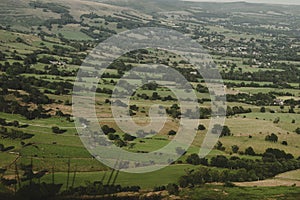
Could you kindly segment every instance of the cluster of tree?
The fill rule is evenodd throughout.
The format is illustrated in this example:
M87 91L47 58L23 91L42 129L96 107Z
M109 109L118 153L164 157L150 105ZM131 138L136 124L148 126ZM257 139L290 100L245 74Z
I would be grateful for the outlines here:
M6 147L2 144L0 144L0 152L4 152L9 151L15 148L14 146L10 146Z
M280 85L276 84L261 84L253 82L248 83L242 82L239 83L235 82L226 82L226 86L230 88L237 87L247 87L264 88L294 88L294 87L288 84L284 84ZM271 92L275 95L284 96L289 96L292 94L287 92L286 93L278 92L280 93L275 92Z
M62 117L70 118L72 116L70 114L66 114L61 111L62 110L58 110L55 112L55 116ZM66 100L64 104L65 105L71 105L73 104L68 101L70 100Z
M102 17L96 14L97 13L91 12L93 13L86 14L82 14L80 17L80 19L85 18L93 19L97 18L101 18Z
M284 101L284 104L287 105L292 106L291 109L291 110L294 109L295 105L300 105L300 100L296 100L292 98L290 99L288 99ZM299 106L298 107L299 109Z
M231 116L237 114L250 113L252 112L251 108L245 109L241 106L235 106L231 108L229 105L226 110L226 116Z
M266 141L274 142L274 143L278 142L278 136L276 134L272 133L271 135L267 135L265 138L265 142Z
M219 134L220 136L221 137L226 136L230 136L232 135L231 131L228 126L224 125L226 126L222 126L219 124L215 124L212 129L211 132L214 134Z
M136 139L136 137L131 135L127 133L126 132L123 136L124 141L132 141Z
M48 111L44 110L41 106L39 106L35 109L31 109L27 106L23 106L18 103L19 102L6 100L5 99L1 94L0 96L0 110L5 113L15 114L19 114L31 120L37 118L46 118L50 117L50 115L45 113Z
M62 192L63 197L64 196L73 195L77 196L90 195L97 195L114 194L120 192L139 192L140 188L139 186L129 186L123 187L120 185L106 185L104 184L100 181L96 181L92 183L90 182L88 182L86 186L82 186L71 188L70 188L67 190Z
M136 105L131 105L130 104L129 109L133 111L138 111L139 109L140 108Z
M167 192L168 190L169 195L178 195L179 193L179 186L177 184L173 183L169 183L166 187Z
M119 16L121 17L115 17L108 15L110 16L102 16L102 18L104 18L106 22L117 22L118 29L119 28L125 28L130 30L136 28L141 27L146 25L144 23L133 20L124 19L124 15L123 17ZM128 18L128 16L125 17ZM114 14L117 15L119 14Z
M180 106L179 108L178 104L173 104L171 107L166 109L167 115L168 113L171 117L175 118L179 118L181 115Z
M5 62L4 65L0 64L0 69L2 72L6 72L9 75L14 76L24 73L32 73L35 71L31 69L30 66L26 65L22 65L21 63L17 62L15 62L11 64L9 62Z
M116 130L115 129L110 127L107 125L103 125L101 128L104 134L107 135L110 133L116 133Z
M191 119L195 119L199 118L202 119L206 119L210 117L212 112L211 108L201 107L197 109L199 110L194 110L194 111L190 109L187 109L185 113L183 113L183 115ZM180 118L182 113L181 114L180 108L177 104L173 104L171 107L166 109L167 114L174 118Z
M34 8L41 8L51 10L52 12L60 14L69 13L68 7L58 4L54 3L45 3L38 1L33 1L35 2L30 2L29 5Z
M276 162L278 160L280 161L285 160L289 160L294 158L294 156L293 155L282 150L270 148L269 148L263 153L262 157L265 162Z
M76 21L73 17L73 16L68 13L62 13L59 19L53 19L53 18L45 20L43 24L46 27L50 30L52 29L52 25L55 24L61 25L62 27L62 25L71 24L76 24L80 23Z
M300 160L293 159L293 155L287 154L283 151L276 149L267 149L263 156L263 160L242 159L238 157L232 157L228 159L227 157L220 155L212 158L209 165L206 160L202 158L202 164L196 154L192 157L194 157L193 161L198 161L197 164L199 164L221 168L228 168L223 170L212 168L202 167L194 171L190 171L187 175L182 176L179 181L179 186L184 187L193 186L210 182L221 182L236 181L240 182L247 181L261 180L272 177L280 173L300 168Z
M222 142L218 141L214 147L216 149L221 151L225 151L226 147L224 147Z
M22 139L23 140L32 138L35 135L27 133L26 133L22 131L13 129L9 129L4 127L0 127L0 134L2 138L18 139Z
M105 72L107 73L103 73L102 78L106 78L119 79L122 77L120 74L112 74Z
M5 61L6 60L6 56L8 56L2 52L0 52L0 61Z
M153 91L158 90L156 89L160 86L155 82L149 82L151 83L147 83L142 86L142 89L145 90L155 90Z
M204 86L201 84L197 84L196 91L198 91L200 93L209 93L209 92L208 88Z
M55 90L54 94L68 94L73 88L73 84L67 81L52 82L41 79L37 79L36 77L14 76L8 76L3 74L1 75L0 76L0 83L4 89L23 90L30 94L29 95L28 99L26 96L27 101L38 104L47 104L52 103L52 100L51 100L44 94L38 89L34 87L43 87L48 89ZM48 90L46 90L50 93L53 93ZM27 95L22 95L25 96Z
M32 181L34 179L39 179L43 177L48 171L49 170L44 170L46 169L36 172L33 171L33 167L30 163L29 165L21 164L20 167L20 169L24 171L24 173L22 177L21 176L21 181L23 182L28 181Z
M144 93L140 94L137 94L137 98L138 97L145 100L154 100L169 101L176 101L178 100L170 95L164 97L160 96L157 92L153 92L151 96L148 96L148 95Z
M97 88L96 91L98 93L102 93L111 95L113 92L111 89L105 88Z
M161 186L155 186L153 190L153 192L162 191L167 190L170 196L171 195L178 195L179 193L179 186L175 183L169 183L168 185L164 186L165 185Z
M5 62L4 65L0 63L0 70L7 73L9 75L18 75L23 73L40 74L60 75L63 76L74 76L76 72L76 70L69 71L65 70L58 70L57 66L54 65L50 67L49 66L45 67L45 71L44 71L31 67L32 64L37 64L35 63L39 62L47 64L50 64L50 61L56 61L58 60L51 56L43 56L42 58L38 59L37 60L38 55L43 53L48 54L60 55L64 55L64 56L69 53L73 49L57 45L53 45L53 50L44 50L34 51L33 53L25 55L27 57L23 58L14 58L17 60L23 60L23 65L19 62L15 62L11 64L9 62ZM73 58L72 62L75 59ZM78 65L78 60L77 63Z
M66 132L68 130L60 129L59 127L55 126L51 128L53 133L57 134L61 134Z
M15 120L11 122L7 122L6 119L2 118L0 118L0 125L3 126L13 126L17 128L24 127L27 125L23 125L21 127L19 121Z
M132 141L137 138L136 137L131 135L127 133L126 132L123 136L123 138L122 140L118 134L117 135L115 129L108 126L108 125L104 125L101 127L104 134L107 135L107 138L112 141L113 141L116 146L121 147L127 146L127 141Z
M284 92L273 91L269 92L269 93L275 96L294 96L294 94L289 92ZM292 87L291 85L291 88L295 89L299 89L296 87Z
M125 11L120 12L122 13L116 13L116 16L119 16L123 18L132 19L133 22L134 20L140 22L142 22L143 18L139 16L135 15Z
M116 69L118 72L118 74L125 74L123 73L130 70L134 67L130 64L125 64L122 60L118 59L119 60L116 60L112 63L109 65L108 69Z
M238 102L250 104L260 106L264 106L273 105L274 101L275 98L276 100L276 96L266 93L260 93L249 95L251 94L242 93L240 93L235 95L231 94L227 94L226 96L226 100L229 102Z
M105 28L101 26L100 28L98 27L89 27L89 29L85 29L85 28L80 29L81 32L89 36L94 39L97 39L98 41L102 41L108 38L113 34L116 34L116 32L107 28ZM97 30L101 32L99 33L98 33L94 30Z
M38 63L37 62L37 53L35 52L33 53L31 53L27 55L24 59L24 65L26 65L28 67L30 65Z
M76 73L76 70L60 70L57 65L49 65L51 66L46 66L45 65L44 70L43 72L39 72L39 74L43 74L50 75L60 76L67 77L67 76L74 77ZM82 62L80 61L79 61L80 63ZM77 63L76 63L74 64L79 64Z
M209 165L208 161L209 160L205 158L201 158L197 155L199 154L192 154L188 156L186 160L186 161L188 164L197 165L203 165L207 166Z
M245 155L255 156L256 154L253 148L251 147L249 147L245 149Z
M47 184L44 182L40 183L41 178L49 171L47 170L43 170L35 172L33 170L33 165L31 164L28 165L20 164L20 166L16 165L16 168L20 167L19 169L23 171L24 172L21 177L18 173L18 178L12 179L1 178L1 183L6 186L10 186L15 185L15 190L16 188L15 195L11 198L7 198L10 199L46 199L51 198L58 194L61 188L62 184L55 184L53 183ZM35 182L35 180L38 180L38 183ZM17 183L19 187L17 188Z
M51 54L54 55L65 56L65 55L70 53L72 49L64 46L58 45L53 45L53 50L52 48Z
M200 79L203 77L198 74L194 74L195 70L194 69L185 67L186 68L180 67L174 67L180 74L184 76L187 81L192 82L199 82L199 78ZM168 81L175 81L179 83L183 81L181 80L179 80L177 74L177 73L172 74L168 73L170 74L164 74L162 78L163 80ZM166 63L163 62L161 63L169 66L173 66L168 62ZM205 91L207 90L204 88L199 89L200 91L204 90Z
M268 70L266 71L260 70L256 72L246 72L242 73L242 72L239 73L235 71L224 72L221 72L223 79L238 80L251 81L255 81L262 82L260 81L272 82L277 85L281 86L282 84L287 86L287 85L283 83L294 82L298 82L299 79L298 76L300 72L299 68L296 67L298 66L290 65L288 66L290 67L285 68L283 72L282 71L278 71L272 70L274 71Z

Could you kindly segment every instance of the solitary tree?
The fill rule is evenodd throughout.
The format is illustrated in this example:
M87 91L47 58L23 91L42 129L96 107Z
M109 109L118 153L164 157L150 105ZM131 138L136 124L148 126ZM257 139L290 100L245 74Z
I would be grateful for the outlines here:
M231 131L228 126L222 126L218 124L217 125L216 123L212 129L212 133L216 134L220 134L221 138L223 136L231 136Z
M205 130L206 128L204 125L200 124L198 126L198 130Z
M169 194L172 195L177 195L179 193L179 189L178 185L174 184L175 183L171 183L169 184L168 184L166 188Z
M248 147L245 151L246 156L247 155L250 155L253 156L257 154L255 153L253 148L252 147Z
M232 147L232 151L233 153L237 153L239 149L240 148L236 145L233 145Z
M170 136L176 135L176 131L172 130L171 129L168 133L168 135L172 135Z
M272 133L271 135L267 135L265 138L265 141L269 141L274 142L274 143L278 141L278 136L276 134Z

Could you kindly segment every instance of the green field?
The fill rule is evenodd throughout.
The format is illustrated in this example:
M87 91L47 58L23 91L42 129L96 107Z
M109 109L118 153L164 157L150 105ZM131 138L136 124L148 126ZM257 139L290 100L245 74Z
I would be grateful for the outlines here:
M278 199L293 200L298 198L300 194L300 189L296 187L236 187L230 188L219 186L205 186L189 190L190 189L185 190L180 194L183 196L188 196L192 199L202 200L207 199L218 200L216 199L225 200L237 200L241 199L250 200L261 200Z

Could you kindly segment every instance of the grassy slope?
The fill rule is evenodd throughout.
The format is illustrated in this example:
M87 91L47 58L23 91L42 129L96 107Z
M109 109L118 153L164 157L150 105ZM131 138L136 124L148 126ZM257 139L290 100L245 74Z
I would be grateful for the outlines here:
M225 188L222 186L204 186L206 187L201 187L193 189L185 189L181 194L181 196L188 196L194 200L203 200L207 199L216 200L241 200L239 199L248 200L268 200L272 199L283 200L294 200L299 199L300 192L300 188L290 187L241 187Z

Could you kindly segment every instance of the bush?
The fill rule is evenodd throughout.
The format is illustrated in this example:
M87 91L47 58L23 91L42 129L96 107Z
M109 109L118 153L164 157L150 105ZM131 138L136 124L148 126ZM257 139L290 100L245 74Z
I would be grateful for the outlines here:
M237 185L233 184L235 183L229 182L228 181L224 183L224 187L235 187Z
M219 155L217 156L212 158L211 161L211 165L216 167L225 168L228 166L228 160L225 156L221 155Z
M219 140L215 146L215 148L221 151L225 151L225 149L226 149L220 141Z
M187 163L194 165L201 165L199 164L206 165L207 167L208 163L208 160L205 158L201 158L197 155L199 154L194 154L196 153L189 155L187 159L186 160Z
M267 135L265 138L265 141L277 142L278 140L278 136L276 134L272 133L271 135Z
M54 127L52 127L52 132L56 134L61 134L67 131L65 130L63 130L56 126Z
M299 127L294 131L298 134L300 134L300 127Z
M280 118L278 117L274 119L276 120L273 121L273 123L278 124L280 120Z
M254 156L257 154L253 151L255 150L251 147L249 147L245 150L245 154L248 155Z
M105 126L102 126L102 130L105 135L109 134L110 133L114 133L117 131L115 129L111 128L107 125L103 125Z
M198 130L206 130L206 127L204 125L200 124L199 123Z
M115 133L109 133L108 135L108 139L111 140L115 140L119 138L119 136L114 134Z
M263 159L265 156L265 158L269 157L273 157L277 159L285 159L290 160L288 159L292 159L295 157L292 154L288 153L285 152L285 151L278 149L268 148L263 155Z
M171 183L167 185L166 189L170 195L178 195L179 193L179 188L177 184Z
M172 130L171 129L168 133L168 135L174 136L175 134L176 136L176 131Z
M229 136L233 135L231 133L231 131L228 126L222 126L218 124L215 124L213 128L212 129L212 133L215 134L220 134L220 137L225 136Z
M4 145L2 144L0 144L0 151L3 151L4 149Z
M232 151L233 153L237 153L239 149L240 148L236 145L233 145L232 147Z
M136 139L136 137L131 135L127 133L126 132L123 136L124 141L134 141L132 140Z
M164 186L155 186L153 190L153 192L161 191L166 190L166 187Z
M180 155L184 155L186 153L185 149L184 149L180 147L176 147L175 149L177 154Z
M126 145L126 143L122 140L120 139L116 139L115 141L115 145L119 147L127 146Z
M198 155L194 153L194 154L189 155L186 160L186 161L188 164L199 165L200 163L200 159Z

